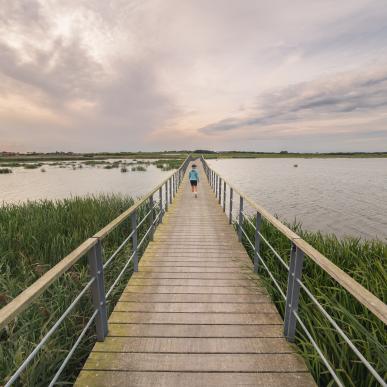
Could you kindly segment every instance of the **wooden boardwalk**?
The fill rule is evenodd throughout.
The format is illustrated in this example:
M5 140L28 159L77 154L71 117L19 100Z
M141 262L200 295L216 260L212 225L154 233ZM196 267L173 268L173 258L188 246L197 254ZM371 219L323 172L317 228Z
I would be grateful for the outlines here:
M252 269L252 264L242 245L238 242L236 234L215 198L200 165L199 170L201 176L198 199L192 196L188 183L187 176L173 203L140 262L139 271L133 275L109 319L109 333L105 341L96 344L76 382L77 386L302 386L316 386L303 360L283 337L283 322Z

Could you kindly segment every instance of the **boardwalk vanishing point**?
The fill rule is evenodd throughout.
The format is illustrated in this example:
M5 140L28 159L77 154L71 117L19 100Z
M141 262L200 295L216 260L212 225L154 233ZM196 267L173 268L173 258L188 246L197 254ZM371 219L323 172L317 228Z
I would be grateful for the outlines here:
M71 359L84 339L97 341L75 383L77 387L120 386L195 386L267 386L317 386L293 343L299 331L313 348L312 356L316 356L324 373L328 372L332 382L339 387L349 385L340 379L346 370L332 361L322 337L317 340L308 326L298 308L301 290L311 309L324 317L337 337L337 346L347 345L354 357L353 364L360 363L378 385L387 387L383 373L376 369L375 360L358 349L354 339L340 327L341 321L333 317L315 295L320 289L309 289L303 276L303 260L308 259L320 268L337 287L351 296L367 314L383 326L387 324L387 305L289 228L210 167L203 157L198 165L201 178L198 198L192 197L186 172L191 160L189 155L182 165L150 192L77 247L0 310L0 329L7 329L27 308L35 308L39 297L64 274L87 257L89 278L55 322L42 328L38 342L27 356L15 358L16 371L5 381L4 387L10 387L25 380L25 373L55 333L62 327L82 298L89 297L93 312L76 333L77 339L61 351L61 365L54 364L55 375L41 375L50 387L71 382ZM262 219L289 241L289 258L284 258L271 244L271 237L262 230ZM284 321L278 313L257 272L270 276L270 284L276 287L284 308ZM106 238L119 227L124 227L124 239L114 252L104 249ZM286 290L268 264L271 253L274 267L281 266L287 273ZM116 301L114 290L119 284L124 290L108 320L108 307ZM105 275L114 266L120 273L105 282ZM131 268L135 270L126 287L125 282ZM252 227L253 233L246 233L246 226ZM253 259L248 256L245 246L249 249ZM119 262L116 257L126 258Z
M200 164L199 171L201 178L197 200L192 196L186 174L174 201L141 259L138 272L134 273L109 319L109 331L105 341L96 343L76 382L77 387L114 386L309 386L315 386L315 382L308 371L304 361L296 352L296 348L283 337L283 321L252 268L251 261L215 197Z

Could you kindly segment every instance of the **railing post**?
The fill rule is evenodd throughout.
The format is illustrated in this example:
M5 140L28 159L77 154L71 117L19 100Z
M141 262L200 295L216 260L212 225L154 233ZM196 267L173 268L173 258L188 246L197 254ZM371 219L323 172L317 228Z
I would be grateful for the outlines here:
M150 213L150 225L151 229L149 237L150 239L151 242L153 239L155 229L154 220L155 219L154 212L154 205L153 194L149 197Z
M138 253L137 242L138 244L137 235L137 212L136 210L132 213L131 218L131 228L133 233L132 240L132 246L134 255L133 256L134 272L138 272Z
M224 180L223 191L223 212L225 212L226 208L226 183Z
M260 235L259 235L261 223L261 215L258 211L256 214L256 221L255 240L255 245L254 264L254 272L258 274L259 262L260 242Z
M232 218L233 202L233 189L234 188L230 187L230 191L229 208L229 224L232 224Z
M222 186L222 178L219 177L219 182L218 193L218 197L219 195L218 200L219 204L221 204L221 198L222 194L221 196Z
M108 331L108 324L106 307L106 303L104 283L104 273L103 268L102 253L101 242L98 240L96 245L88 252L88 258L89 270L91 277L94 277L95 279L91 287L93 303L94 308L99 311L95 319L96 327L96 331L97 341L104 341L104 339L107 335Z
M167 213L168 209L168 205L169 201L168 196L168 179L165 183L165 210Z
M217 198L218 193L219 177L220 176L216 175L216 179L215 190L215 194Z
M173 200L172 195L172 180L173 179L169 178L169 195L170 203L171 205Z
M285 309L284 328L284 334L287 340L294 343L296 328L296 323L297 321L294 312L297 312L298 308L300 291L300 285L298 281L301 279L304 255L303 251L298 248L293 242L292 244L290 258L290 263L289 267L288 280Z
M243 218L243 198L244 197L240 196L239 214L238 232L238 237L239 241L242 241L242 236Z
M162 192L162 187L160 187L159 190L159 195L160 209L159 222L162 223L163 215L163 209Z

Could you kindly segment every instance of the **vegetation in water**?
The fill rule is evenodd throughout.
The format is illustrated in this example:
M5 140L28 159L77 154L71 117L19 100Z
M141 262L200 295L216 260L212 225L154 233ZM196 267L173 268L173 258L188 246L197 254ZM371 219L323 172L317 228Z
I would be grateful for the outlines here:
M182 159L167 159L163 160L158 160L153 162L154 165L158 168L164 171L167 171L179 168L183 161Z
M41 167L42 165L43 167L43 163L31 163L29 164L24 164L24 168L27 169L36 169Z
M12 169L8 168L0 168L0 174L9 174L13 172Z
M4 306L85 240L93 235L134 203L130 197L113 195L81 198L77 197L58 201L28 202L20 205L6 204L0 208L0 307ZM87 259L84 257L57 280L27 309L0 331L0 385L4 384L70 304L89 280ZM47 386L85 325L92 312L91 294L87 292L83 297L77 307L73 310L23 373L16 385L31 386ZM59 379L71 385L95 342L94 324L89 331ZM130 218L105 238L102 244L105 261L130 233ZM105 272L105 289L108 290L129 257L130 243L114 259ZM116 289L112 293L108 300L110 313L133 270L129 267ZM139 239L143 236L149 226L147 220L139 228ZM138 215L140 220L149 209L140 206Z
M387 337L384 324L371 313L309 258L305 255L302 276L303 282L361 352L371 363L382 377L387 378L387 358L386 353ZM335 235L324 235L318 232L306 232L298 224L288 226L304 239L362 285L383 301L387 301L386 287L387 281L387 244L380 241L365 241L355 238L338 239ZM299 314L307 328L342 380L345 386L362 387L378 386L379 384L361 363L341 337L301 289ZM296 342L319 386L332 386L332 378L300 326L298 324ZM290 241L265 220L261 227L262 235L266 238L285 261L289 264ZM287 271L270 249L261 241L261 256L286 295L287 286ZM265 284L281 315L284 316L284 300L261 263L259 273ZM243 226L250 240L254 243L255 230L246 219ZM245 236L243 242L250 256L253 257L253 250ZM255 217L249 220L255 224Z
M137 165L137 166L131 168L131 171L138 171L143 172L147 171L147 168L145 166L141 165Z

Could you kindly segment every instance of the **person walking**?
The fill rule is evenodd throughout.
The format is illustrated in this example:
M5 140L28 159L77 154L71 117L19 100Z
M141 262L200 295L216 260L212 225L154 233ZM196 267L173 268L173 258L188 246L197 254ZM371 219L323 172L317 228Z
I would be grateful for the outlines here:
M196 164L192 164L192 168L189 173L189 180L191 185L192 193L194 193L195 197L196 199L197 197L197 185L199 181L199 174L196 168Z

